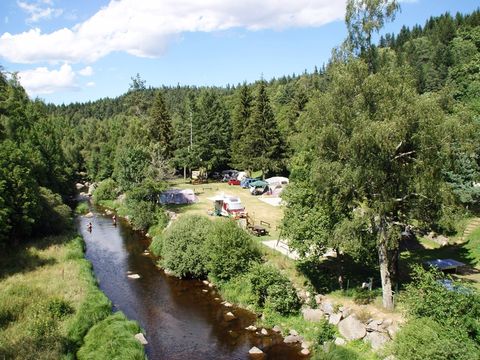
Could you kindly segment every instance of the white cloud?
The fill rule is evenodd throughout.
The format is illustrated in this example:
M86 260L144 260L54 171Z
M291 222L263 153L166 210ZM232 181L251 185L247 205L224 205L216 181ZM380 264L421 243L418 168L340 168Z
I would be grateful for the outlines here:
M17 1L17 5L23 10L29 14L29 17L27 18L27 22L32 23L37 22L43 19L53 18L59 16L63 13L62 9L51 7L49 6L53 6L53 1L49 0L44 0L38 1L35 2ZM47 7L44 6L47 5Z
M91 81L86 84L87 87L91 87L95 86L95 82Z
M86 67L78 71L79 74L87 77L93 75L93 68L90 66L86 66Z
M141 0L113 0L86 21L71 28L63 28L50 33L42 33L39 28L16 34L4 33L0 38L0 54L9 61L20 63L31 63L44 61L53 62L93 62L113 52L124 52L141 57L158 57L164 53L170 41L185 32L211 32L243 27L248 30L274 29L278 30L294 27L315 27L343 18L345 9L345 0L334 1L330 0L265 0L260 2L256 0Z
M42 94L49 94L60 91L67 90L72 90L79 89L75 82L75 73L69 64L64 64L57 70L50 70L45 67L39 67L30 70L20 71L18 74L20 82L30 96L34 96Z

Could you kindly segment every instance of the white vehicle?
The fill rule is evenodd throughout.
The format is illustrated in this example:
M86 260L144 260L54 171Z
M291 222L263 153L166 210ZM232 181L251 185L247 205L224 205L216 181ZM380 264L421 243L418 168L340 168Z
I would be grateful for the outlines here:
M238 197L227 195L221 194L214 197L215 198L209 198L214 202L215 210L215 214L219 216L236 217L243 217L246 215L245 208Z

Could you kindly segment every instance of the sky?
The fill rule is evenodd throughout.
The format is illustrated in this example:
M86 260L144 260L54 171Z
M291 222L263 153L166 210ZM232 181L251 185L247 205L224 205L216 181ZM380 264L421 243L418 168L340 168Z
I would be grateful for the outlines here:
M332 48L340 44L346 36L344 21L346 0L81 0L0 0L0 66L8 73L17 72L21 83L31 97L58 104L94 100L105 97L115 97L127 91L132 78L138 73L148 86L203 85L222 86L254 81L262 77L266 79L312 70L328 61ZM402 0L400 12L393 23L389 23L381 33L398 32L402 25L424 24L429 17L446 13L468 13L480 7L478 0Z

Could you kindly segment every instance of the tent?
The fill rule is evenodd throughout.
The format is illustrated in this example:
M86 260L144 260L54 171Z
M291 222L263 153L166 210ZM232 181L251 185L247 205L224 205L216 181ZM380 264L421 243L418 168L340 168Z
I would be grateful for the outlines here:
M197 202L197 197L192 189L169 189L165 191L160 195L160 204L191 204Z
M274 177L264 180L268 183L269 187L269 191L271 195L275 196L279 196L289 182L289 179L285 177Z

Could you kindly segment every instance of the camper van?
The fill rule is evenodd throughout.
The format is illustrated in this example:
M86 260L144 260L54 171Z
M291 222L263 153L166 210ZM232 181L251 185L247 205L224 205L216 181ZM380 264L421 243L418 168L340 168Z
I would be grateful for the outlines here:
M243 217L246 215L245 208L238 197L234 196L223 195L219 195L212 199L214 202L215 210L215 214L219 216L236 217Z

